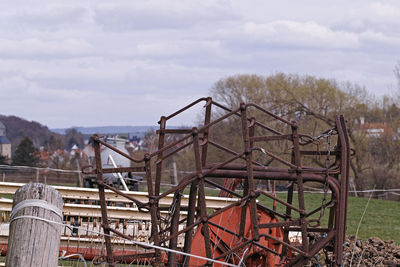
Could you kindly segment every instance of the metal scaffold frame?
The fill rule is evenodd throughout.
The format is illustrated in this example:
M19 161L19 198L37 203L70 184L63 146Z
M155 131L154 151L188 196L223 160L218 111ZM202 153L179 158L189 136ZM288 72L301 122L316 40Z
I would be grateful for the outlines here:
M289 121L255 104L242 104L236 109L227 108L208 97L199 99L187 106L168 116L162 116L159 122L158 139L158 151L145 154L143 158L137 159L120 151L107 143L98 135L93 136L96 159L96 168L91 172L97 175L97 179L107 254L104 259L112 267L118 262L124 262L124 258L130 259L148 257L154 266L163 266L167 261L169 266L185 265L189 261L188 256L180 256L173 251L181 251L190 255L192 248L192 242L195 231L201 228L204 244L205 258L225 261L234 264L238 264L231 255L241 255L240 264L252 261L245 255L247 251L258 251L259 255L272 254L278 256L282 266L302 266L321 250L329 247L333 250L331 263L339 267L343 262L343 246L345 237L349 175L350 147L344 116L335 116L335 126L329 129L316 138L299 133L296 121ZM160 249L154 249L151 253L128 255L114 255L110 234L131 240L135 238L110 227L105 195L105 189L109 189L133 202L141 212L147 212L151 218L151 237L148 244L168 248L168 253ZM175 186L164 192L160 191L163 162L184 149L190 149L194 152L195 170L187 175ZM144 172L148 193L146 202L105 183L103 173ZM218 143L211 139L210 133L219 123L234 117L241 121L242 151L235 151ZM165 126L169 120L200 102L205 102L204 126L190 129L170 129ZM222 208L210 210L206 205L205 184L218 188L227 195L233 196L238 200ZM140 167L103 168L101 162L101 146L107 147L129 159ZM305 210L304 183L319 184L325 193L321 205L311 211ZM233 232L214 222L214 218L235 207L242 209L237 232ZM286 199L280 199L275 194L256 188L257 180L286 182L288 191ZM258 146L264 143L281 141L290 142L290 161ZM241 241L228 248L222 248L216 244L212 229L218 229L230 234ZM249 115L252 110L288 128L288 133L283 133ZM327 159L325 167L303 166L302 158L311 155L325 155ZM208 162L210 147L231 155L229 159L221 162ZM173 206L167 218L161 216L162 207L158 204L170 194L174 195ZM326 150L312 149L305 149L323 137L337 142ZM261 152L268 158L279 162L282 167L271 167L254 160L254 153ZM286 207L284 213L260 204L259 197L268 198ZM186 188L189 192L189 206L184 209L188 215L182 221L181 214L181 196ZM268 223L259 223L259 211L267 212L272 217L281 220ZM289 232L297 231L301 233L301 244L290 243ZM283 230L283 238L278 238L266 231L278 228ZM321 218L324 214L325 208L329 210L327 227L321 227ZM177 140L167 144L165 137L173 134L181 136ZM272 249L263 245L262 241L270 240L280 249ZM226 112L216 118L211 113L213 107ZM235 191L231 184L242 182L242 191ZM178 237L184 235L184 248L178 247ZM255 135L257 129L270 133L265 135ZM249 224L251 235L245 236L245 229ZM214 255L215 250L221 250L219 256ZM310 218L319 213L320 217L316 219ZM224 179L223 184L217 179ZM297 201L293 200L297 193ZM312 238L316 233L318 238Z

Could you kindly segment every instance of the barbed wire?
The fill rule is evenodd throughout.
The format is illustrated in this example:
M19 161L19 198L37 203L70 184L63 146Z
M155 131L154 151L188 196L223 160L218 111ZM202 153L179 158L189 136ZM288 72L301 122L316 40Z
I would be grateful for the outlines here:
M66 173L78 173L82 174L83 173L79 170L70 170L58 169L46 167L47 168L40 167L22 166L4 165L0 165L0 170L17 170L26 169L37 170L50 171ZM389 189L376 189L354 190L349 190L349 193L388 193L399 196L400 194L400 188L391 188ZM314 193L323 194L324 192L321 188L317 188L305 185L306 188L313 190L314 191L303 191L306 193ZM127 177L123 179L130 180L134 180L138 182L139 183L146 183L146 181L139 181L135 179ZM167 183L163 183L160 185L165 186L170 186L172 187L177 185ZM214 190L218 190L220 189L209 187L207 187L207 189ZM285 190L283 191L277 191L277 193L283 193L288 192ZM189 173L186 171L179 171L179 173ZM267 191L270 192L272 191Z
M35 170L52 171L58 172L73 173L83 173L79 170L71 170L57 169L46 167L47 168L40 167L22 166L4 165L0 165L0 169L5 170L9 170L30 169Z
M400 192L400 188L392 188L390 189L374 189L356 190L349 190L349 193L369 193L386 192ZM309 189L316 190L314 191L308 191L306 192L313 193L323 193L323 191L319 188L317 188L309 186L304 186Z

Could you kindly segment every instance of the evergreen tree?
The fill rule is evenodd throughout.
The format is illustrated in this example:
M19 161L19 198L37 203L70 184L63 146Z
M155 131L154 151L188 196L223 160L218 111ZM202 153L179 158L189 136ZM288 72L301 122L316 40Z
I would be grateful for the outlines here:
M79 148L83 148L84 146L84 142L83 135L74 128L73 128L66 130L65 139L65 150L66 148L69 152L70 151L73 145L77 145Z
M3 165L7 164L7 158L1 155L0 156L0 165Z
M31 166L34 167L38 163L38 159L35 155L36 150L37 151L29 137L27 137L21 141L16 150L13 157L13 165L27 166Z

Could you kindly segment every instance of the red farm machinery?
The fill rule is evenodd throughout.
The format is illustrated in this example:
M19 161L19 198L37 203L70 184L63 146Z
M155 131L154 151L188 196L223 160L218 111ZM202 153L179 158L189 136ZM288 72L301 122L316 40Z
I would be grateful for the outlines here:
M159 122L158 139L158 149L139 158L135 158L121 151L104 141L101 136L93 135L97 166L92 172L97 178L102 215L102 226L105 236L105 252L101 259L111 266L121 263L140 263L145 261L154 266L303 266L323 250L326 254L326 260L333 266L343 265L343 248L345 236L349 178L350 146L344 116L336 116L334 126L313 137L301 133L296 121L290 121L255 104L242 104L235 108L225 107L208 97L200 99L168 116L162 116ZM127 234L113 227L108 215L105 193L107 188L132 202L140 211L148 214L150 238L140 243L135 236ZM104 173L140 172L144 174L145 189L147 193L145 200L136 198L104 182ZM191 155L193 170L185 173L178 183L165 190L161 189L162 175L166 159L183 152ZM167 127L167 123L177 115L204 102L204 120L201 126L188 129ZM108 147L131 161L131 166L112 168L102 168L101 147ZM207 206L206 196L207 188L219 189L219 196L232 199L223 208L211 208ZM139 248L134 251L125 250L122 254L112 241L119 238L133 242ZM311 187L321 189L319 203L307 203L305 190ZM223 132L216 130L226 124L233 125L231 130ZM172 194L173 200L168 206L163 205L163 200ZM168 135L177 136L170 142L165 142ZM285 193L275 193L274 188L284 189ZM317 165L313 157L323 159ZM232 148L226 140L236 145ZM183 202L184 193L188 198Z

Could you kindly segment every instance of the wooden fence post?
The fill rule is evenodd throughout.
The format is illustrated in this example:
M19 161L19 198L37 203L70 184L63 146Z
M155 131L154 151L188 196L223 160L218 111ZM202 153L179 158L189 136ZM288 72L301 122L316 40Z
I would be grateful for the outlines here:
M32 266L47 266L51 267L58 266L58 261L61 231L63 201L60 193L52 187L39 183L29 183L17 190L14 196L12 212L10 216L10 226L6 259L6 266L13 267Z
M79 170L81 170L80 166L79 161L80 160L76 159L77 171L78 171L77 186L80 187L84 187L84 184L81 171Z

